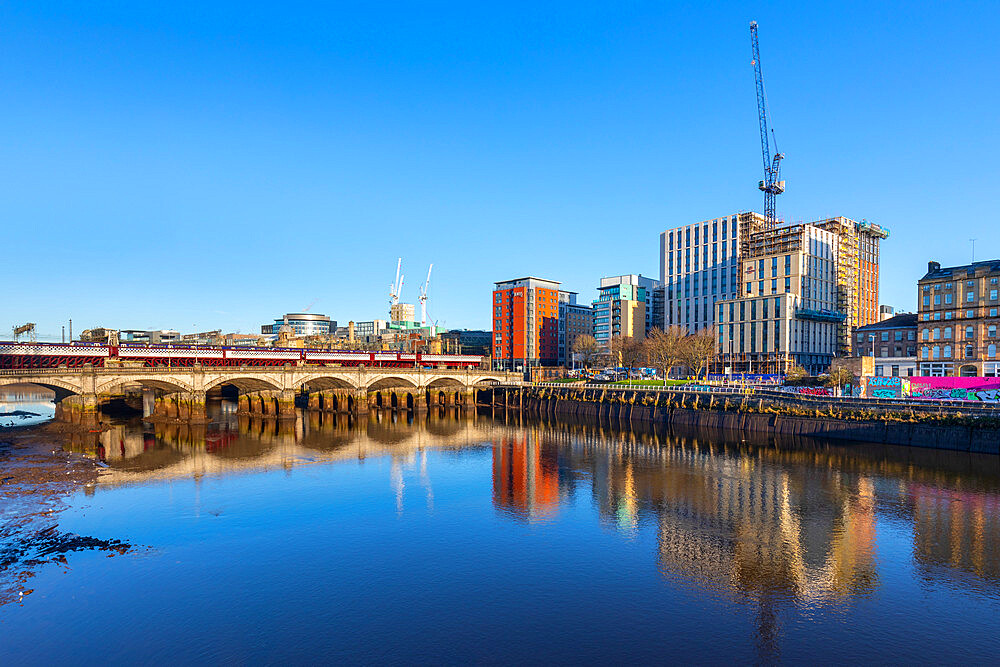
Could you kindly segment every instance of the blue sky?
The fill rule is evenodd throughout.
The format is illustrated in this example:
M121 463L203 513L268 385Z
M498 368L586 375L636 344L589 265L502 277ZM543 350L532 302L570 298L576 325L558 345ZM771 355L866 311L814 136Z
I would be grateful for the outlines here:
M446 327L488 327L491 283L528 274L557 279L589 301L601 276L637 272L656 277L658 233L667 227L763 206L756 185L761 171L748 22L759 21L764 74L788 189L778 202L779 216L796 221L836 215L870 219L893 230L883 249L883 302L914 309L916 281L932 258L947 264L968 262L974 236L979 260L1000 256L997 216L1000 143L1000 3L901 3L524 3L74 3L12 2L0 6L0 210L3 216L0 333L26 320L53 337L70 317L77 332L88 327L254 330L275 316L308 306L343 322L383 317L397 256L404 256L404 300L413 302L430 262L435 263L428 310Z

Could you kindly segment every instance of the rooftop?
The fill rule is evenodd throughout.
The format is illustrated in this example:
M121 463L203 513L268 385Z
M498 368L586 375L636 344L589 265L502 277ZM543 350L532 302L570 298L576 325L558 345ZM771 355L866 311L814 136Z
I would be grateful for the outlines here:
M881 330L905 328L913 328L917 327L918 317L916 313L901 313L883 321L859 327L855 331L860 332L877 331Z
M928 272L919 280L950 277L960 273L967 274L970 270L974 271L981 269L1000 272L1000 259L992 259L959 266L949 267L943 267L937 262L932 261L928 262Z

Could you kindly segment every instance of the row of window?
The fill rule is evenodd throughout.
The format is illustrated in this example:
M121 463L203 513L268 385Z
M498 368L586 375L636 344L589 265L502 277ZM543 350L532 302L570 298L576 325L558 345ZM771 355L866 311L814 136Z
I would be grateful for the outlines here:
M989 292L989 301L997 301L1000 297L1000 291L997 289L991 289ZM975 302L975 291L967 291L965 295L965 302L970 303ZM950 292L943 295L943 305L951 305L953 302L953 296ZM931 298L929 294L924 294L922 298L922 306L929 307L931 303ZM935 294L933 298L933 302L936 307L942 305L942 294Z
M966 287L971 288L975 287L976 280L966 280ZM952 290L954 287L954 283L948 282L944 284L944 290ZM998 285L1000 281L997 277L992 277L989 279L991 285ZM942 287L942 283L933 284L933 291L941 291ZM929 292L932 288L931 284L926 284L921 288L925 292Z
M890 331L882 331L880 334L880 339L883 343L889 341L890 337ZM902 341L904 337L903 334L903 330L896 330L893 332L895 341ZM867 334L861 330L857 334L857 341L862 342L866 341L866 336L869 336L873 334ZM906 333L906 340L915 340L915 331L909 329Z
M695 246L708 242L708 223L698 226L693 226L693 237ZM687 227L682 235L680 230L676 230L676 248L680 249L682 246L681 242L683 237L685 247L692 247L692 227ZM721 235L722 239L727 239L727 229L731 227L731 235L734 240L737 236L737 217L733 215L728 225L724 218L721 222ZM718 241L720 228L719 221L712 221L712 241ZM668 234L668 250L675 250L675 232L671 230Z
M933 320L938 321L942 319L942 312L937 312L933 313L923 313L922 321L929 321ZM964 310L964 319L975 319L977 316L975 310ZM989 317L993 318L997 317L1000 312L997 307L993 307L988 310ZM949 320L954 318L954 311L945 311L943 319ZM963 311L957 311L961 314Z
M934 358L932 359L948 358L952 358L952 348L949 344L944 346L937 346L929 347L924 345L921 349L921 359ZM975 348L973 345L966 345L964 349L964 359L976 359ZM995 359L997 354L997 345L992 343L987 346L986 357L990 359Z
M921 340L925 341L929 340L932 335L934 340L949 339L952 337L952 327L945 327L942 334L942 329L936 327L932 329L926 328L921 330ZM975 327L968 325L965 329L965 339L970 340L975 339ZM987 337L992 338L997 337L997 324L991 324L987 326Z

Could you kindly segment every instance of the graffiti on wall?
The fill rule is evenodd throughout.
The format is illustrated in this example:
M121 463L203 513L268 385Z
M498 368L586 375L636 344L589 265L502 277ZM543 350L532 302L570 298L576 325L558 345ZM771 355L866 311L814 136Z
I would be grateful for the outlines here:
M780 388L782 392L792 394L814 396L832 396L833 392L829 388L821 387L806 387L784 386Z
M906 397L910 391L910 385L909 378L875 376L862 378L861 387L861 396L872 398L893 399L898 399Z
M958 400L982 402L1000 402L1000 378L994 377L910 377L910 389L909 396L913 398L936 400Z

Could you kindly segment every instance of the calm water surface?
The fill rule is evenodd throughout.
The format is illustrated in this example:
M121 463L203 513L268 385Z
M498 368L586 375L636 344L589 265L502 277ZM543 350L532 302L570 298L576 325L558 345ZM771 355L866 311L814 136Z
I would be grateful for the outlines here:
M557 663L645 661L750 662L989 662L1000 650L1000 461L956 453L824 444L812 440L740 442L718 435L627 431L607 425L508 422L487 416L379 414L358 422L303 412L295 422L243 420L222 413L221 424L205 429L124 425L102 435L82 436L67 446L104 459L109 469L96 486L75 494L55 519L61 532L129 542L137 548L123 555L101 550L68 552L66 562L34 565L30 596L0 607L0 653L5 664L136 662L524 662Z

